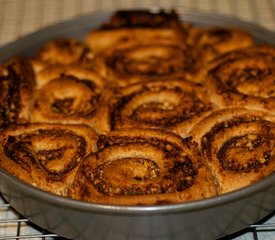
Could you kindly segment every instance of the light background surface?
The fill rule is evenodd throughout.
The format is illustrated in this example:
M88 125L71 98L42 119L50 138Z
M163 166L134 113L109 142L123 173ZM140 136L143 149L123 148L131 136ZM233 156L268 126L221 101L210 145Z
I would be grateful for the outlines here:
M174 8L180 11L197 11L220 14L255 23L267 29L275 31L275 0L173 0L103 0L0 0L0 45L7 43L27 34L35 31L46 26L79 16L101 11L111 11L119 9L158 7L169 8Z

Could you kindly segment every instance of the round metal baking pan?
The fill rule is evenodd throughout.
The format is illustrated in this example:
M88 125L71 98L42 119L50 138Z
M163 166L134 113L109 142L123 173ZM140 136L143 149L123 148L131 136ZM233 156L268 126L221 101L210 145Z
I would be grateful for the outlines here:
M95 204L78 201L54 195L26 184L0 169L0 190L5 199L20 213L39 226L64 237L76 239L110 239L114 240L133 239L138 240L155 239L159 240L174 239L201 239L206 240L215 239L240 230L262 219L275 209L275 173L268 177L254 184L236 191L212 198L192 202L159 206L116 206ZM5 60L15 55L32 56L44 42L57 37L75 37L81 40L91 29L95 28L109 17L112 13L99 13L67 21L38 31L0 49L0 62ZM182 21L188 21L200 27L215 26L238 27L246 30L253 34L256 42L274 44L275 33L264 29L256 25L222 16L210 14L184 12L180 14Z

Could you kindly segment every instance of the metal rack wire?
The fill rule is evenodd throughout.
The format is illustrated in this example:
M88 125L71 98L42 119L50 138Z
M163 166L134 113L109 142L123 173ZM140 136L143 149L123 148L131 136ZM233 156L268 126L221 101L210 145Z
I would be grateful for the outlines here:
M6 240L10 239L17 240L29 239L36 240L66 240L66 238L61 237L56 234L50 232L35 225L27 219L18 213L11 207L9 203L5 202L1 196L0 201L0 240ZM228 236L224 237L218 240L274 240L275 238L275 211L260 223L254 224L238 233ZM8 235L3 231L9 228Z
M5 202L1 196L0 201L0 240L17 239L41 239L45 240L60 239L57 234L50 233L43 229L33 224L27 219L18 213L11 207L9 203Z

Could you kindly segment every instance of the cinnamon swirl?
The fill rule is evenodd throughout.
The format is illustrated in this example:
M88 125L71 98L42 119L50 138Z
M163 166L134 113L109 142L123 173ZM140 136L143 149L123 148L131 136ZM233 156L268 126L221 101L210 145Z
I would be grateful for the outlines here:
M183 44L182 45L170 44L155 43L139 44L125 43L104 51L97 55L94 59L93 65L103 77L112 81L119 86L125 86L134 83L153 80L159 80L169 78L183 77L190 81L198 83L203 82L205 73L204 62L200 51L194 47Z
M81 80L88 80L94 82L94 84L100 87L100 89L103 89L103 86L106 85L106 80L101 77L95 70L85 68L85 67L77 65L57 65L49 67L45 69L36 74L37 87L38 89L42 88L45 84L54 79L58 79L63 77L64 76L71 76Z
M61 195L67 195L68 186L72 183L75 174L80 163L86 155L96 151L96 146L97 136L93 130L87 126L81 125L65 125L35 124L29 124L27 125L19 125L8 128L1 133L0 140L0 166L10 173L22 180L34 186L53 193Z
M130 85L126 87L118 89L105 106L100 109L102 118L101 125L102 129L108 125L108 130L111 130L125 128L158 128L170 130L184 137L186 133L197 121L211 112L215 107L211 102L205 90L201 85L179 79L173 79L175 80L155 81Z
M137 205L164 204L189 201L203 198L210 197L216 194L216 190L211 173L208 170L200 156L195 144L188 139L183 139L174 134L163 131L139 129L126 129L128 130L115 131L111 132L107 135L101 135L98 142L99 151L90 155L82 162L72 186L68 192L70 197L85 201L100 203L122 205Z
M108 91L105 87L105 81L98 74L91 70L85 69L78 67L66 66L58 67L49 68L38 74L38 81L41 88L37 91L31 115L31 122L38 122L59 123L68 124L86 124L95 127L97 116L98 103L108 96Z
M188 41L191 45L198 46L203 49L204 56L206 61L209 61L222 54L234 50L253 46L254 42L253 38L251 34L240 29L235 28L223 27L201 28L194 27L190 29L188 37Z
M214 102L216 102L220 107L237 106L242 106L259 109L269 110L274 112L275 106L275 48L268 45L262 46L264 45L233 51L218 58L210 64L210 68L208 72L207 83L210 94Z
M183 25L180 23L178 15L174 11L168 12L161 11L157 13L153 13L148 11L126 10L128 11L118 11L106 22L99 28L88 33L86 37L86 43L92 51L97 53L105 49L118 44L128 42L140 42L138 43L160 41L172 44L173 43L181 44L186 38L188 26L187 24Z
M31 64L25 59L20 57L15 57L8 60L0 65L0 92L1 90L0 99L0 129L4 128L8 125L12 123L20 123L27 122L29 119L30 110L36 85L34 74Z
M199 142L200 146L217 181L219 188L219 193L224 193L235 190L253 183L261 179L275 171L275 116L261 111L249 110L242 108L230 108L217 111L207 117L193 127L189 134L193 137L195 141Z
M82 61L84 66L91 66L91 61L93 54L86 45L76 39L72 38L59 38L46 42L39 50L35 57L31 59L32 64L36 73L44 69L49 66L56 65L68 65L78 63L79 65Z

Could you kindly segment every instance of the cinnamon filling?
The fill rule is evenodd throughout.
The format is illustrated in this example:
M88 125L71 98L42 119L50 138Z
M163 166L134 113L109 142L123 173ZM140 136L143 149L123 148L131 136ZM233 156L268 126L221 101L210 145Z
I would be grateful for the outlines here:
M136 195L151 194L172 193L181 191L193 185L194 182L197 175L197 169L188 156L183 156L180 154L173 151L169 152L166 148L160 148L146 142L144 143L126 143L123 145L117 145L117 144L104 148L97 153L97 161L98 165L91 169L90 166L86 166L86 176L97 189L97 190L105 195L113 196L116 195ZM108 151L108 155L104 153Z
M174 74L181 73L186 71L191 73L196 72L198 68L197 64L199 63L197 56L198 53L190 48L183 49L176 46L154 45L148 45L144 46L138 46L132 49L118 50L113 53L113 55L106 60L107 66L120 76L140 76L152 78L167 76Z
M211 75L214 76L218 86L218 93L222 94L227 92L240 94L248 96L252 96L264 98L270 98L275 96L274 89L270 88L270 86L274 85L275 70L275 66L274 62L267 57L260 56L257 60L248 56L235 56L235 58L227 60L223 62L210 72Z
M262 137L258 135L254 134L247 134L247 135L235 137L225 142L218 152L217 156L223 169L233 171L244 171L248 172L252 170L255 170L259 168L264 164L269 163L271 155L271 151L266 140Z
M75 133L69 131L55 130L40 130L32 133L15 136L9 136L9 137L5 145L5 154L14 161L18 163L27 170L29 170L33 164L42 168L50 174L52 178L57 178L61 177L73 169L77 164L86 154L86 143L84 138L75 134Z
M211 161L215 154L223 169L236 172L244 172L257 171L264 165L268 164L273 153L274 136L272 132L272 126L269 122L255 118L244 117L240 118L236 118L229 121L223 122L214 126L211 131L204 135L202 143L203 149L208 159ZM220 143L219 148L215 150L215 153L212 152L213 148L212 143L215 141ZM234 128L238 129L238 125L243 127L245 133L241 134L236 130ZM237 132L231 136L225 136L221 133L226 131L227 133L231 130L232 133ZM253 124L253 132L249 132L248 127ZM256 130L254 127L258 126Z
M93 115L96 108L96 105L98 102L100 94L97 91L95 84L90 81L86 80L79 80L73 77L69 76L65 76L61 79L53 80L46 85L42 93L42 99L46 99L45 100L48 106L52 112L58 114L72 117L75 116L83 116L88 117ZM44 101L40 100L38 103L44 104ZM81 92L81 94L78 93Z
M120 122L122 120L132 120L136 122L145 123L153 126L157 126L166 127L174 125L180 123L189 119L196 115L211 109L211 104L203 102L203 100L199 98L193 93L185 92L180 89L162 89L158 92L148 90L136 92L130 95L120 98L118 102L114 108L111 115L111 121L113 124L112 128L116 128L116 122Z
M4 127L6 125L10 123L16 123L17 121L21 106L20 97L20 86L18 88L18 83L20 84L20 78L13 69L12 67L7 67L2 70L6 72L5 73L0 75L0 87L1 91L0 102L0 127Z

